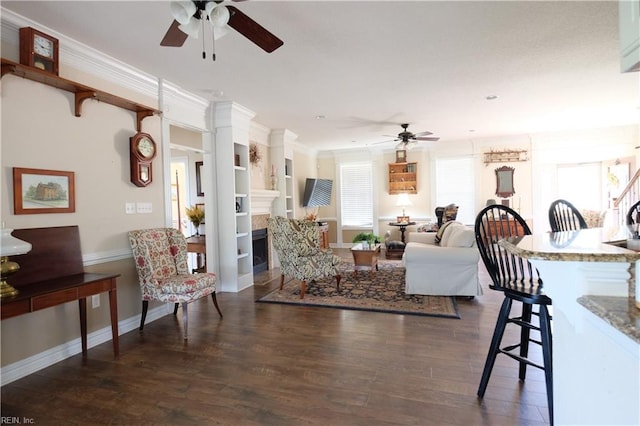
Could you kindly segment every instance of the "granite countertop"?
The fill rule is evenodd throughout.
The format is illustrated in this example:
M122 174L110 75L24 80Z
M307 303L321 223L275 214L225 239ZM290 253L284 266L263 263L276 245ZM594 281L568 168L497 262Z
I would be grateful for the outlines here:
M640 259L640 253L626 248L626 241L630 232L625 228L594 228L585 230L538 234L505 239L498 242L500 246L521 257L532 260L595 262L623 262L633 264ZM636 308L634 301L635 283L632 279L629 284L630 297L623 297L584 295L578 298L577 302L602 319L613 327L640 344L640 309Z
M628 233L627 229L605 228L594 228L577 231L570 231L529 235L501 240L498 244L517 255L529 259L563 261L601 262L634 262L640 259L640 252L626 249L625 245Z
M606 296L598 296L586 295L577 299L578 303L603 320L636 342L640 344L640 309L636 308L631 298Z

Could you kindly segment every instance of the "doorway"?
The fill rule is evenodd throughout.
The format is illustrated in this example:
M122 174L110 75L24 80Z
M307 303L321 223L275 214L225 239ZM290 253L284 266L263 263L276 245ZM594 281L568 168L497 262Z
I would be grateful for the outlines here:
M196 229L186 214L186 209L199 204L204 210L205 199L203 194L197 190L196 173L196 164L203 160L203 133L200 131L190 130L170 124L169 128L170 150L170 166L166 184L170 187L170 195L167 199L165 209L171 216L169 222L171 226L181 231L187 239L197 233L203 234L204 222L200 226L200 230ZM197 268L198 262L196 253L189 253L188 260L190 270Z
M189 221L185 213L185 207L190 205L189 194L187 182L189 182L188 175L188 160L186 157L178 158L172 156L171 163L171 175L172 179L171 186L171 210L172 218L171 223L172 227L180 230L187 237L195 233L195 229L191 229L193 226Z

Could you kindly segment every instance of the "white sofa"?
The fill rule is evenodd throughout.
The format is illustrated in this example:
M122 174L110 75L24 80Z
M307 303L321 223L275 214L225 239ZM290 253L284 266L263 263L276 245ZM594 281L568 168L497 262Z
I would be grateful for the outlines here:
M458 222L449 222L443 227L442 234L431 232L410 232L403 257L403 263L406 269L406 286L405 293L410 294L460 296L475 296L483 294L478 278L479 251L475 243L475 235L473 229ZM441 237L440 243L436 243L436 237Z

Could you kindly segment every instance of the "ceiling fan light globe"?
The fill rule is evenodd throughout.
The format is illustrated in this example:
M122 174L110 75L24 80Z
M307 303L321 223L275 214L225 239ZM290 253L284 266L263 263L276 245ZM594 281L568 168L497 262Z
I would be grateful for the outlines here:
M184 25L188 24L197 10L196 5L191 1L174 1L170 3L170 7L171 13L175 20Z
M200 21L198 19L192 18L188 23L180 25L178 28L183 32L189 36L197 39L199 36L200 25Z
M223 28L228 24L230 17L229 10L225 6L216 4L214 3L211 8L212 3L208 3L205 10L209 19L210 23L216 28Z
M227 26L219 27L213 26L212 29L214 40L217 40L221 38L226 35L229 31L229 27Z

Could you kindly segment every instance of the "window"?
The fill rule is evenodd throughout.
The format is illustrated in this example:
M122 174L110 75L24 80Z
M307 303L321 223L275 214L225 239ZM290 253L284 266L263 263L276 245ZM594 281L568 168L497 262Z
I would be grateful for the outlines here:
M361 163L344 163L340 165L340 189L341 211L341 223L342 227L373 227L373 191L372 164L369 162Z
M474 224L476 213L475 209L474 178L474 163L472 157L453 157L451 158L443 158L435 160L435 180L436 206L445 206L453 203L459 207L456 220L466 224Z
M583 163L585 164L559 165L557 171L558 193L558 197L567 200L580 210L585 209L598 210L602 210L602 186L601 163Z

